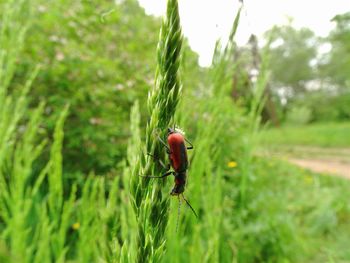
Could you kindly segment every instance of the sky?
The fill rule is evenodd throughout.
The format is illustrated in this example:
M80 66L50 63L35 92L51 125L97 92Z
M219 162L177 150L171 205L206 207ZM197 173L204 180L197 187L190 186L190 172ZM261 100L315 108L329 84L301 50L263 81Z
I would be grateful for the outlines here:
M260 36L274 25L280 25L287 24L291 17L296 28L307 27L314 31L317 36L326 36L333 27L334 23L330 21L335 15L350 11L350 0L244 0L244 6L236 37L236 41L243 46L248 40L249 36L253 33ZM216 40L220 38L224 41L227 39L236 13L240 6L240 2L236 0L179 0L180 17L184 35L188 38L191 48L199 54L199 64L202 66L210 66L212 55ZM166 0L138 0L141 6L145 8L146 13L152 15L160 16L164 14L166 6Z

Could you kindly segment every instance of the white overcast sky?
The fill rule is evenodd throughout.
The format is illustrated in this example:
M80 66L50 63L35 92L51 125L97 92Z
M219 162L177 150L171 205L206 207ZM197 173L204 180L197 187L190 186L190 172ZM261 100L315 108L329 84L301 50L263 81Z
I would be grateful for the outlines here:
M286 24L289 17L293 18L293 24L297 27L308 27L314 31L318 36L326 36L334 25L330 20L337 14L344 13L350 10L350 0L244 0L244 7L236 39L239 44L243 44L247 42L249 36L253 33L260 36L267 30L276 24ZM226 40L235 16L240 4L237 0L179 0L180 16L184 35L188 38L191 48L200 55L199 63L203 66L208 66L211 62L212 54L216 39L221 38ZM164 15L166 4L166 0L138 0L141 6L145 8L147 14L159 16Z

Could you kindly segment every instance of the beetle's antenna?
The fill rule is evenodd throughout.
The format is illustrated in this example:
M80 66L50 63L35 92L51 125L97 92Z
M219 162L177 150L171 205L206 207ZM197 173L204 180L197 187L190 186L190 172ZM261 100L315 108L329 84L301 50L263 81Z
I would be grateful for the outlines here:
M198 220L198 216L196 212L189 202L187 201L183 194L182 195L182 196L188 206L189 206L196 217Z
M176 226L176 233L178 230L179 221L181 210L181 200L179 196L178 197L179 204L178 207L178 212Z

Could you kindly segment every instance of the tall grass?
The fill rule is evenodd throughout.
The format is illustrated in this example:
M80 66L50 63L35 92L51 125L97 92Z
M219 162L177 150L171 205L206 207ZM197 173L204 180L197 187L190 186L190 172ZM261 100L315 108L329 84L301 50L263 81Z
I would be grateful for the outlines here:
M28 106L29 101L27 95L39 68L33 71L28 78L27 82L20 86L19 97L16 90L10 89L16 69L16 62L20 57L25 38L25 33L31 18L22 21L23 13L29 13L30 6L29 1L10 1L5 4L1 25L0 46L0 175L0 230L1 242L0 257L3 262L65 262L70 259L76 259L80 262L96 262L100 260L106 261L115 258L119 258L120 252L119 242L110 233L110 229L117 228L118 209L116 204L120 202L117 192L119 178L115 177L108 186L105 180L96 178L92 174L85 184L79 199L76 192L77 187L73 185L70 193L65 193L63 185L67 182L62 173L63 157L61 153L64 134L63 129L64 121L68 113L68 107L63 109L55 129L48 163L39 169L33 169L39 156L43 154L43 150L48 140L42 137L41 124L43 120L44 102L35 109L31 111Z
M227 163L235 160L233 152L240 135L236 131L236 124L241 121L241 113L235 105L230 97L231 82L235 67L233 60L233 51L235 47L234 36L239 22L240 10L235 20L229 42L223 51L218 43L213 60L213 65L210 71L209 85L203 90L198 90L199 97L188 97L187 105L183 106L182 117L185 126L190 127L193 134L188 134L189 138L194 140L195 149L191 161L189 172L189 181L187 187L187 195L193 206L199 210L199 221L195 220L188 211L184 212L180 222L179 234L175 235L176 205L174 201L172 208L173 214L168 234L168 248L165 262L199 262L228 262L236 258L233 246L232 234L235 230L228 220L232 212L233 204L226 192Z

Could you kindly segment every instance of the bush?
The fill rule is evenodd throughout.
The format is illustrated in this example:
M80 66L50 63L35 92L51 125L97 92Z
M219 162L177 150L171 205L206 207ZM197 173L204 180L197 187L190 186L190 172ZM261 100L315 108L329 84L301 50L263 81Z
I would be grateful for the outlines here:
M287 116L287 121L288 123L300 125L309 123L312 118L312 113L311 109L305 106L294 106L288 111Z

